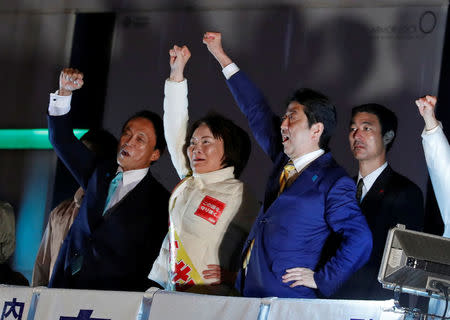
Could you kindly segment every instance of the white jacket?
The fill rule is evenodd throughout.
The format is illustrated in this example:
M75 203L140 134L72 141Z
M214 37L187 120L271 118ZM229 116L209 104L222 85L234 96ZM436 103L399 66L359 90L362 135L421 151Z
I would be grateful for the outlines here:
M169 201L169 213L171 222L196 270L200 273L207 268L207 264L217 264L226 269L237 271L243 244L258 212L259 206L257 202L249 193L242 182L234 178L234 167L228 167L208 173L189 175L191 169L187 165L185 157L182 151L186 136L188 117L187 80L179 83L167 80L165 86L164 113L164 130L168 149L174 166L180 178L188 177L179 184L173 192ZM160 253L153 265L149 278L159 283L165 288L171 288L170 280L169 251L170 238L166 236L161 248ZM215 224L201 215L201 206L207 201L224 205L224 209L217 209L220 214ZM210 286L207 293L225 294L229 292L230 288L225 286ZM216 280L202 279L205 285Z
M450 146L440 124L439 126L429 131L424 130L422 134L422 142L429 174L437 201L445 227L443 236L450 237ZM435 314L441 317L445 307L445 300L439 300L431 298L430 300L428 313ZM446 313L446 317L450 317L450 309Z

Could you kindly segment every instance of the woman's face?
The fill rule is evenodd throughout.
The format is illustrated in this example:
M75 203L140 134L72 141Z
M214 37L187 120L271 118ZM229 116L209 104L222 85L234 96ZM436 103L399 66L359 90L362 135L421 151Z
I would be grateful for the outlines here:
M189 156L190 165L194 173L206 173L218 170L222 168L222 161L224 157L224 144L222 139L216 139L207 125L203 123L195 130L190 140L190 144L187 150L188 158Z

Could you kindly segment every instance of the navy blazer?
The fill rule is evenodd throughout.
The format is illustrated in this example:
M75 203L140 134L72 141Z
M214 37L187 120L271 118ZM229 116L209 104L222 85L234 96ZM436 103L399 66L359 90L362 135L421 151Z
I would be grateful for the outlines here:
M332 298L357 299L384 300L393 298L393 290L383 289L377 278L385 246L387 235L389 230L399 224L404 224L406 228L411 230L422 231L424 220L424 204L422 192L419 187L407 178L394 171L390 166L387 166L375 181L371 188L367 193L360 204L361 210L366 218L373 235L373 248L371 256L367 264L351 277L347 283Z
M289 160L283 151L280 129L280 120L270 109L263 96L243 72L239 71L227 81L229 87L242 112L246 115L251 129L257 141L273 161L274 165L267 184L264 203L247 239L247 245L254 239L254 244L244 281L242 271L238 275L236 287L241 289L244 296L256 297L275 296L280 297L313 298L317 296L317 291L303 286L291 288L280 279L288 268L299 267L309 268L315 271L314 278L320 292L323 296L329 296L352 274L368 260L372 246L372 236L365 219L361 213L355 198L356 189L354 182L334 160L330 153L326 153L314 161L300 174L296 180L277 197L279 186L279 177L283 167ZM324 245L331 232L339 233L344 240L334 256L328 258L324 264L319 264ZM246 246L243 252L248 251Z
M80 185L86 192L78 214L60 250L53 272L49 287L65 288L144 291L154 283L147 278L148 273L158 254L161 243L167 231L169 192L149 173L125 197L102 216L110 182L116 173L117 167L116 159L100 161L73 135L70 114L61 116L48 116L49 136L56 153L70 171ZM79 265L81 269L73 275L73 265Z

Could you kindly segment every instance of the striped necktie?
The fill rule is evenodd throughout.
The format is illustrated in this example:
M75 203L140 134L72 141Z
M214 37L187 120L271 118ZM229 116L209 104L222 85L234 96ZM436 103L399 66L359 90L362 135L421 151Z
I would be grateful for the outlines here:
M289 161L284 167L279 180L280 188L278 194L281 194L285 188L288 181L297 171L291 159Z
M364 182L362 178L358 181L357 186L356 198L358 202L359 204L361 201L362 194L362 190L364 185Z
M114 194L119 184L122 180L123 176L123 172L119 171L114 178L110 183L108 191L107 199L106 200L104 209L103 214L104 215L106 211L106 209Z

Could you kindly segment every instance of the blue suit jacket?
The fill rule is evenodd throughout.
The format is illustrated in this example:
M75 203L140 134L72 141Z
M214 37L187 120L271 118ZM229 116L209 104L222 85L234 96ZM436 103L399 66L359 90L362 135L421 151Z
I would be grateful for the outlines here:
M262 148L270 157L274 164L266 189L264 203L247 239L247 247L253 238L255 241L244 281L242 271L238 275L236 286L241 289L244 296L257 297L271 296L303 298L315 298L318 291L302 286L291 288L280 279L288 268L299 267L309 268L315 271L314 279L321 294L329 296L354 272L368 260L372 246L372 236L365 219L362 215L355 198L355 183L334 160L330 153L326 153L311 163L292 184L277 197L279 186L279 177L282 169L289 159L284 153L281 141L280 120L270 109L263 96L243 72L239 71L227 81L233 95L241 110L246 116L254 136ZM321 263L323 247L331 231L340 234L344 240L333 257L326 257L325 263Z
M146 278L153 262L157 256L163 239L167 231L169 192L148 173L122 200L102 215L110 183L117 169L116 159L99 162L94 156L72 133L70 114L62 116L49 116L48 120L50 140L58 156L69 169L79 184L86 192L78 214L60 250L53 272L49 287L89 289L144 291L154 283ZM81 263L79 272L72 276L72 265L76 262Z

